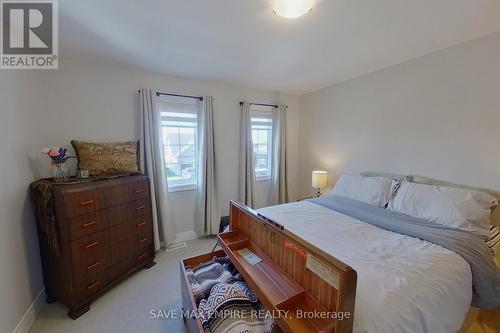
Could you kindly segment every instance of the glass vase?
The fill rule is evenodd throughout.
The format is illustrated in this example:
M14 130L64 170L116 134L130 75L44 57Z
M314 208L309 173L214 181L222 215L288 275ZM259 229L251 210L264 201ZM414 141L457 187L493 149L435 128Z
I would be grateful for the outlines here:
M70 172L69 168L66 163L67 162L64 162L60 163L54 163L52 170L52 174L54 182L58 182L67 181L69 178Z

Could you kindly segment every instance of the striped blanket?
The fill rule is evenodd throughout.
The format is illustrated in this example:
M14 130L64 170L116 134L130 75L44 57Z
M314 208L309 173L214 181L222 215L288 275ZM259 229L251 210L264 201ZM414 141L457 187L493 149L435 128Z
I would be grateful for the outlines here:
M188 267L186 271L188 280L191 285L193 291L193 295L197 305L198 305L202 299L207 299L213 286L219 283L230 283L235 281L235 277L231 273L229 264L232 265L227 257L225 258L214 258L214 260L204 263L193 269Z
M498 255L499 259L500 257L500 230L498 227L494 226L490 226L490 231L488 239L486 242L490 250L490 252L494 258Z
M248 285L241 277L227 257L223 258L216 258L193 269L188 268L188 275L198 307L198 314L206 332L215 333L277 333L281 331L272 317L267 316L262 304Z

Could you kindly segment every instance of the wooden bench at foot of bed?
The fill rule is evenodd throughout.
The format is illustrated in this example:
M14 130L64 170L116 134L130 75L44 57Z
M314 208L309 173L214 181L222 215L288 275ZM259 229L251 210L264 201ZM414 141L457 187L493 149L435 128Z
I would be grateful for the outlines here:
M208 253L195 257L186 259L181 262L181 278L184 310L193 311L196 306L186 275L186 266L193 267L222 254L226 254L237 269L262 302L266 309L275 315L278 324L285 333L352 332L357 276L356 271L342 262L292 234L276 223L261 216L255 211L239 203L232 201L230 205L230 231L217 235L218 243L223 251ZM238 251L247 248L263 261L253 265ZM191 318L187 323L190 332L204 332L199 318Z
M267 219L251 209L232 200L230 208L230 231L218 235L219 244L268 310L281 310L288 314L285 318L281 317L276 320L284 332L351 332L352 328L357 277L355 270L337 259L291 233L275 222ZM245 248L249 249L263 261L253 266L237 251Z

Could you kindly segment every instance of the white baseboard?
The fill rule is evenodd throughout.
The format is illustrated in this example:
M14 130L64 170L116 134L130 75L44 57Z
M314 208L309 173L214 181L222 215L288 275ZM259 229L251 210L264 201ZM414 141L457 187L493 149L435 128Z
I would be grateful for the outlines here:
M198 235L193 231L188 231L186 232L176 233L174 237L174 243L178 243L188 241L193 240L198 238Z
M28 333L36 318L42 309L45 303L45 291L43 287L42 290L38 294L21 319L12 333Z

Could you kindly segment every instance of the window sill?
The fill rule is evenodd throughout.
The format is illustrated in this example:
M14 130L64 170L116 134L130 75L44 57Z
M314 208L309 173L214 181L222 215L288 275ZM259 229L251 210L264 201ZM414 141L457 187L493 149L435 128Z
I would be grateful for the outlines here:
M197 187L196 184L187 184L183 185L169 185L168 187L168 191L169 193L185 191L192 191L196 190Z
M269 176L257 176L256 178L256 182L259 182L268 181L272 178Z

